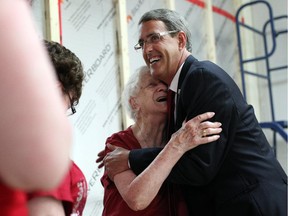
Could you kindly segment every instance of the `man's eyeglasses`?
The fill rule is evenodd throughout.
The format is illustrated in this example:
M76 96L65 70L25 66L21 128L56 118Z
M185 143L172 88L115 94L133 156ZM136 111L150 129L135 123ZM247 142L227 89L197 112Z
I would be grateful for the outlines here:
M143 49L145 43L154 43L154 44L160 41L162 36L163 36L173 33L180 32L177 30L172 30L174 31L169 31L157 33L153 33L148 36L146 40L139 40L137 44L134 47L135 50Z
M70 102L70 109L67 110L67 115L70 116L76 113L76 110L73 104L70 94L67 94Z

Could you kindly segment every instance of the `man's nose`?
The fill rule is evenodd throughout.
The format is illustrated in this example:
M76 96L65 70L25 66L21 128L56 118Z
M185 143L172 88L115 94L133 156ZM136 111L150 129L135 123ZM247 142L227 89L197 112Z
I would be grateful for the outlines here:
M143 46L143 51L144 53L148 53L153 50L153 44L146 41Z

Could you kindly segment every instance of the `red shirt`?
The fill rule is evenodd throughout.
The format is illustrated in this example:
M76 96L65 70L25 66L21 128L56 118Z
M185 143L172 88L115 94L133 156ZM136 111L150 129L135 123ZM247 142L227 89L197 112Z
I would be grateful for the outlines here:
M143 210L139 211L134 211L131 209L129 207L123 199L114 183L109 178L106 171L101 179L101 182L104 188L104 197L103 201L104 203L104 207L102 216L121 216L125 215L134 216L167 216L171 215L172 209L176 204L178 213L181 207L181 216L187 215L187 211L185 203L183 196L176 197L171 193L172 191L170 185L164 182L161 188L156 196L147 208ZM122 147L130 150L133 149L137 149L141 148L140 144L133 134L131 127L127 129L114 134L107 139L106 143ZM169 196L173 196L175 199L170 199ZM105 151L108 151L107 147ZM172 201L176 203L171 203Z
M72 166L68 174L63 181L59 187L54 190L50 191L41 191L30 194L28 195L29 199L31 199L35 197L44 196L51 196L56 199L62 201L65 212L65 214L69 216L73 213L80 216L82 215L86 203L87 195L87 183L84 175L77 165L72 161Z
M23 192L19 190L12 189L6 186L0 182L0 209L1 215L10 216L20 216L18 215L24 216L28 216L28 213L26 197L26 193Z

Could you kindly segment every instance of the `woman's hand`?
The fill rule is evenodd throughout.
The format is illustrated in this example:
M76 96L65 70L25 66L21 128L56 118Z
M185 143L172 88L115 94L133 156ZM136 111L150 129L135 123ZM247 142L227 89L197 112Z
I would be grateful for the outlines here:
M174 133L168 143L170 145L171 145L182 153L184 154L185 152L194 148L198 146L198 145L205 144L215 141L221 136L219 135L222 130L221 125L221 123L217 122L215 122L205 121L213 117L216 114L213 112L206 112L206 113L199 115L188 121L183 123L182 127L176 132Z

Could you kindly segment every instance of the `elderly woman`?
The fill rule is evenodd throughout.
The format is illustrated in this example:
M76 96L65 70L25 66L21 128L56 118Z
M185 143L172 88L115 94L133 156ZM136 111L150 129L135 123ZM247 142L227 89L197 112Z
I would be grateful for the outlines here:
M131 76L124 90L122 99L131 117L135 123L125 130L114 134L107 139L105 153L109 154L108 152L113 149L112 145L129 149L136 149L154 147L159 147L164 148L158 156L148 168L137 177L130 169L118 174L111 180L106 169L101 181L105 189L104 198L104 205L103 216L121 215L150 215L165 216L169 215L173 212L177 212L177 215L187 215L185 205L179 190L171 190L171 185L164 182L166 178L175 164L185 152L202 144L214 141L220 137L217 134L221 132L220 123L213 123L206 120L212 117L215 113L207 113L200 115L184 124L180 130L174 134L167 144L164 138L165 132L167 113L167 86L163 83L153 78L150 73L148 67L143 66ZM202 130L209 131L210 136L206 137L202 137ZM168 154L173 156L169 156L169 161L166 159Z

